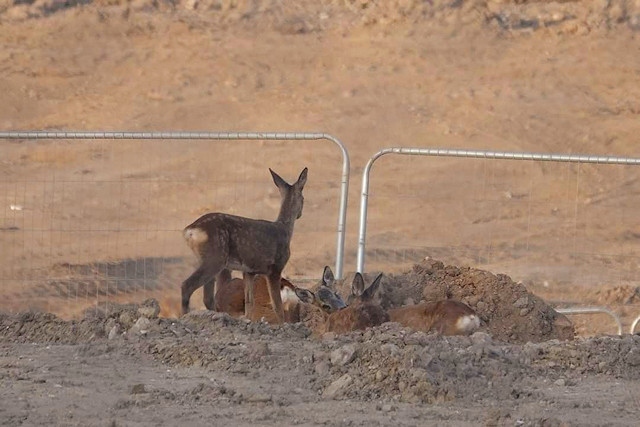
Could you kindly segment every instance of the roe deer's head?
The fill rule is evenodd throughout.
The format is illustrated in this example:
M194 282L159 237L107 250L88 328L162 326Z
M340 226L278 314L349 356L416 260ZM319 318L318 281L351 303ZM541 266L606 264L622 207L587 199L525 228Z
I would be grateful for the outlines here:
M306 289L296 288L295 292L300 301L310 304L315 305L323 310L325 313L330 314L348 307L338 293L334 291L331 287L324 283L322 283L315 292Z
M350 296L351 304L347 307L339 311L333 313L327 318L326 329L329 332L342 333L358 330L363 330L369 327L377 326L390 320L387 312L378 304L373 301L381 281L382 274L378 275L371 285L365 289L364 278L360 273L356 273L352 283Z
M282 200L281 209L278 217L278 221L285 222L292 222L301 217L304 203L304 199L302 192L307 179L308 169L305 167L300 174L296 182L292 184L289 184L275 172L269 168L271 174L275 184L279 189Z
M347 299L347 305L368 303L372 303L380 285L383 276L382 273L377 276L371 284L370 286L365 289L364 279L361 273L357 272L354 277L351 287L351 292Z

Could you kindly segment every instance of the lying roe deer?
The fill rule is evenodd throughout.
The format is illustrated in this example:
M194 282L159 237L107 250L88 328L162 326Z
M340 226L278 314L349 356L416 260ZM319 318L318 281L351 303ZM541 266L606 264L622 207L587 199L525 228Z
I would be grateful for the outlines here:
M222 283L219 289L215 294L215 311L225 312L236 318L245 315L245 302L244 279L234 278L225 283ZM266 277L262 275L258 275L255 279L254 306L247 319L253 321L258 321L263 320L270 323L274 323L278 321L277 317L272 305L268 289L268 282ZM294 291L295 286L285 278L281 278L280 283L280 292L285 322L292 322L292 312L295 311L298 301Z
M390 320L388 313L380 306L372 301L379 286L383 274L378 275L377 277L367 289L364 288L364 279L360 273L356 273L351 286L351 294L349 298L352 302L347 307L331 314L326 321L325 330L327 332L344 333L357 330L363 330L369 327L377 326Z
M233 317L242 317L245 313L244 290L245 286L243 280L238 278L232 278L230 270L224 269L216 278L214 297L214 310L220 312L224 312L229 314Z
M281 274L290 256L290 245L295 221L301 217L304 201L302 191L306 182L308 169L304 168L294 184L289 184L273 171L269 170L281 196L281 208L276 221L259 220L222 213L210 213L202 216L184 229L184 236L188 244L200 260L200 265L183 283L181 287L183 315L188 312L190 298L194 291L204 285L204 304L210 311L215 307L214 280L224 269L242 271L245 288L245 314L249 317L254 303L255 275L264 274L267 278L269 295L279 323L285 320L280 293L280 284Z
M406 327L425 332L434 331L442 335L468 335L476 331L480 325L480 320L473 309L461 302L453 300L442 300L434 302L424 302L413 305L389 309L388 313L392 322L396 322Z
M312 291L295 286L287 279L281 278L280 292L284 314L284 322L293 323L301 321L300 311L301 303L311 304L321 309L327 314L338 310L347 306L340 296L325 286L321 286L318 290L323 296L322 300L318 299ZM223 284L215 294L215 310L228 313L233 317L239 317L244 315L244 284L243 280L236 278L231 279L229 274L229 280ZM254 309L249 317L250 321L259 321L263 319L270 323L275 322L275 313L272 307L268 291L268 284L265 276L258 275L255 280Z

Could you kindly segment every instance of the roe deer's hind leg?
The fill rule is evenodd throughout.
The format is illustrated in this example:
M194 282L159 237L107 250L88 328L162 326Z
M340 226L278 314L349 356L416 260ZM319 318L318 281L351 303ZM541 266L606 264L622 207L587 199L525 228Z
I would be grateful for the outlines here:
M267 277L268 279L268 289L273 309L278 319L278 323L284 323L284 313L281 295L281 271L272 268Z
M202 277L206 270L204 266L200 266L197 270L192 273L181 285L182 307L182 314L188 313L189 309L189 304L190 298L194 291L198 289L201 285L201 281Z
M182 292L182 306L183 314L186 314L189 310L189 301L191 296L195 290L204 285L205 287L205 304L210 303L207 308L213 309L215 302L213 294L214 284L214 279L224 267L223 263L216 259L206 258L201 266L188 278L183 282L181 290Z
M228 255L228 250L224 244L205 247L202 256L202 264L200 268L203 270L198 286L193 289L191 293L200 286L204 286L203 293L203 302L208 310L214 310L215 304L215 282L219 277L223 277L227 271L226 266Z

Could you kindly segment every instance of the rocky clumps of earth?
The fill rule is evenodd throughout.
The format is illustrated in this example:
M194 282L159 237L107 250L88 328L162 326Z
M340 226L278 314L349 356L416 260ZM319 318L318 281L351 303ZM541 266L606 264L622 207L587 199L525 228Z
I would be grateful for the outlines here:
M234 319L225 314L197 310L178 319L158 319L154 300L139 305L113 306L108 315L89 311L83 319L64 321L50 314L30 312L0 316L0 339L5 343L44 343L73 344L108 351L119 350L131 355L146 355L166 366L196 367L214 371L243 372L250 376L268 372L274 375L295 377L296 386L314 389L322 398L418 403L457 401L474 401L481 398L511 399L515 396L536 396L535 382L542 376L556 384L576 384L585 376L598 375L614 378L640 379L640 335L594 337L520 344L506 343L493 338L486 332L478 332L468 337L446 337L404 329L398 324L388 323L375 328L343 335L328 333L319 338L312 337L311 330L301 323L277 326Z

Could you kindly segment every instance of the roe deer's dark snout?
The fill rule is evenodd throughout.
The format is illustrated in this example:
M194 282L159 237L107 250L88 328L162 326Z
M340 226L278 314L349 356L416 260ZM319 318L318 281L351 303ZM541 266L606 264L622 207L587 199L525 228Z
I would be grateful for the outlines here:
M214 281L217 275L224 274L224 270L242 271L245 283L245 314L249 315L253 307L255 286L254 278L257 273L267 275L269 293L274 310L280 323L284 318L280 289L281 274L290 257L290 244L296 219L301 218L304 201L302 191L307 179L307 168L304 168L294 184L289 184L276 173L270 169L273 180L281 195L281 205L279 215L275 221L260 220L221 213L209 213L202 216L184 229L184 236L188 244L200 260L200 266L181 284L183 314L188 312L190 298L193 292L204 285L204 304L209 309L214 309Z
M329 266L325 266L322 279L315 292L310 290L295 287L295 292L299 300L305 303L317 306L326 314L330 314L341 310L347 306L339 294L335 290L334 286L335 280L333 273Z

